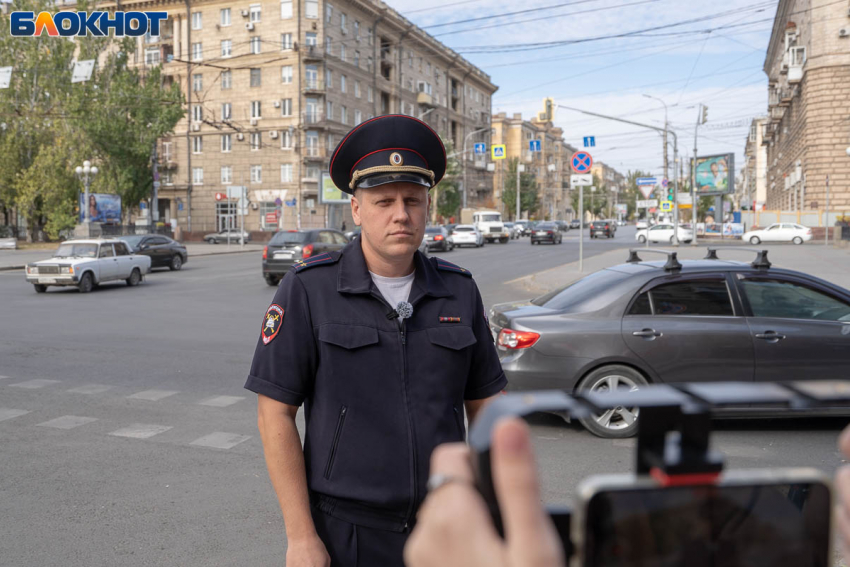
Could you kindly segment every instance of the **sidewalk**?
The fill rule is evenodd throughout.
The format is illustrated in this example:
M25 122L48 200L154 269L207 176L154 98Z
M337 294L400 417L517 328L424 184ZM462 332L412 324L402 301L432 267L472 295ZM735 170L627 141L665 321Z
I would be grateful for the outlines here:
M838 248L815 243L798 246L788 244L749 246L740 246L744 248L767 249L769 260L774 267L791 269L815 276L850 290L850 248ZM582 272L578 273L578 261L531 274L508 282L522 296L546 293L556 288L561 287L599 270L627 262L628 249L620 249L584 259ZM695 247L684 245L678 248L666 246L653 246L650 250L671 250L676 251L680 260L702 259L706 254L706 246L702 244ZM755 254L744 250L719 250L717 254L720 258L748 262L755 258ZM664 256L659 253L638 253L643 261L664 260ZM710 246L721 246L720 242L712 242Z
M0 250L0 271L24 269L26 264L51 258L53 250ZM187 243L186 246L190 260L196 257L213 255L257 252L261 252L264 245L248 243L242 248L237 244L223 244Z

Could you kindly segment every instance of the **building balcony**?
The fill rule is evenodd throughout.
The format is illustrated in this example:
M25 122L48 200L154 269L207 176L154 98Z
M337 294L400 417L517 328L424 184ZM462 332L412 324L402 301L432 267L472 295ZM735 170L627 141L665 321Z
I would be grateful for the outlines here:
M326 123L324 112L320 110L312 111L308 110L302 112L302 123L306 125L316 126L325 125Z
M783 107L789 107L793 99L793 89L786 89L779 92L778 101L778 106Z
M173 171L178 168L178 164L174 159L170 157L166 157L161 161L159 165L159 169Z
M323 94L327 91L324 82L321 80L306 80L303 85L303 92L306 94Z
M425 92L419 92L417 95L417 105L424 106L430 108L434 107L433 99L431 95Z
M320 61L324 60L326 53L317 45L311 45L309 46L305 46L302 51L302 57L304 61Z
M785 112L785 106L775 106L770 108L770 117L771 121L776 121L776 122L780 121L783 117Z
M321 161L327 158L327 154L326 149L320 145L318 146L304 146L301 150L301 154L305 161Z

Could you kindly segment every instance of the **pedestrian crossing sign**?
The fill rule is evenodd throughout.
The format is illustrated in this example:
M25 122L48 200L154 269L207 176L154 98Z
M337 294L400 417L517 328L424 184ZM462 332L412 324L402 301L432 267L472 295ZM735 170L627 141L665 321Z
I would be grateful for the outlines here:
M673 202L671 201L662 201L660 204L661 210L664 212L669 212L673 210Z
M506 146L503 144L492 145L492 160L505 159L506 157Z

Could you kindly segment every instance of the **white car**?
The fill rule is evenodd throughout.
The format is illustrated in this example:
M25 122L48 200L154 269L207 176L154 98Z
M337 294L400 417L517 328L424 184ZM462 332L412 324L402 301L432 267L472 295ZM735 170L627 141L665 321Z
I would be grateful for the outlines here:
M638 220L636 224L636 227L638 230L645 229L649 226L647 220Z
M635 239L641 243L645 243L648 240L655 243L673 243L674 225L665 223L653 226L648 229L638 230ZM678 237L678 241L688 243L692 241L694 235L692 229L679 226Z
M458 225L454 227L451 237L455 247L468 246L472 246L479 247L483 246L485 241L483 236L479 230L473 225Z
M151 269L151 260L149 256L132 254L123 241L115 239L82 239L63 242L56 251L51 259L28 264L26 268L26 280L34 285L36 293L44 293L48 286L75 286L83 293L90 292L94 286L109 281L123 280L130 286L136 286Z
M761 230L749 231L742 236L743 241L756 245L762 242L791 242L795 244L802 244L812 239L812 231L811 229L795 223L774 223Z

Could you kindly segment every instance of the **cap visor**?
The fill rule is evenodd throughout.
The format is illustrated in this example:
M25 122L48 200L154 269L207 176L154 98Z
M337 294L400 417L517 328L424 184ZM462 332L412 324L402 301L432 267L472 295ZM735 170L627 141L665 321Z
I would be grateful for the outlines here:
M412 183L431 188L430 180L422 176L411 173L392 173L388 174L379 174L362 179L357 184L356 188L370 188L393 183Z

